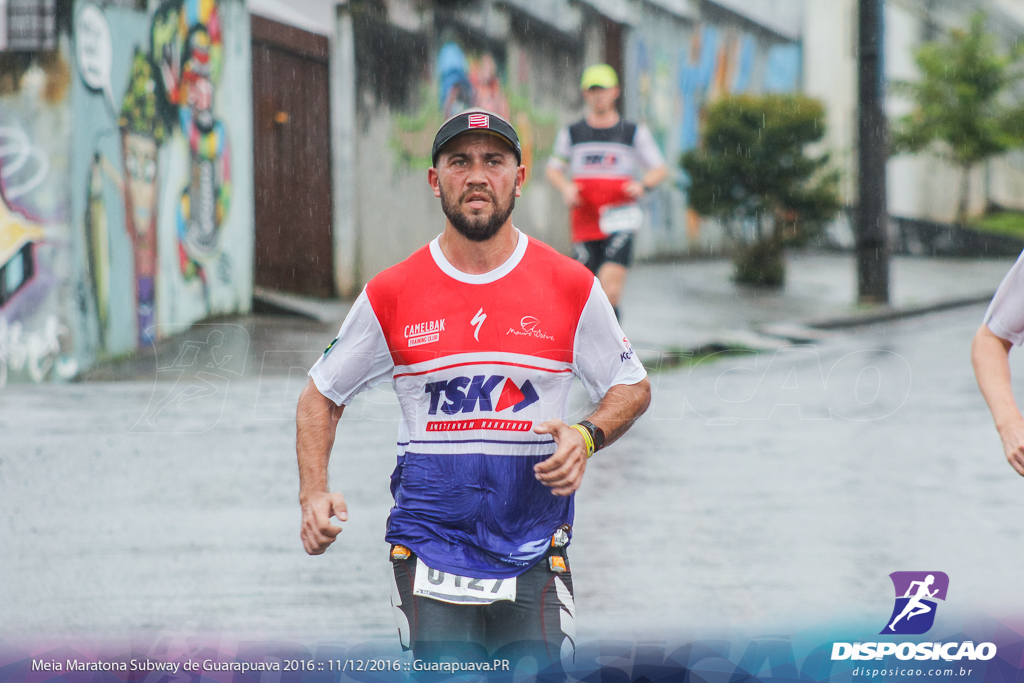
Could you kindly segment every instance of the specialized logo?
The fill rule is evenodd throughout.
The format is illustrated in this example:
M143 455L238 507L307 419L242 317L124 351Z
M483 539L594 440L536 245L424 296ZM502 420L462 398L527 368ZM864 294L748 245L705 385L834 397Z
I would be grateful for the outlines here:
M540 324L537 318L533 316L524 316L520 322L520 331L510 327L505 335L527 336L554 341L553 336L547 334L540 330L539 325Z
M932 627L936 614L937 600L945 600L949 582L948 576L942 572L920 572L905 571L891 573L890 577L894 585L896 597L893 611L886 626L879 634L896 634L913 635L924 634Z
M471 320L471 325L474 325L476 328L474 334L474 338L479 341L478 335L481 327L487 316L483 311L483 308L481 307Z
M429 415L436 415L439 408L445 415L453 415L459 413L503 411L511 407L514 414L539 400L539 396L529 379L518 387L512 380L499 375L477 375L473 377L458 377L448 380L427 383L424 390L430 397ZM504 381L497 399L497 406L492 405L492 394L503 380Z
M441 333L445 328L445 319L439 319L405 326L404 331L404 335L408 342L408 346L411 347L438 341Z
M620 353L620 362L625 362L633 357L635 351L632 349L627 337L624 336L622 339L623 344L626 346L626 351Z
M485 114L470 114L468 117L468 128L489 128L489 116Z

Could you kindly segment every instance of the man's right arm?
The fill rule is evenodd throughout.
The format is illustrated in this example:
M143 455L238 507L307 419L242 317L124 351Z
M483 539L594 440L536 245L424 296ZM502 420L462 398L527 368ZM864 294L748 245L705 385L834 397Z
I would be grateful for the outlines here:
M296 446L300 483L300 492L299 496L302 513L301 538L306 552L312 555L322 554L343 529L330 523L332 515L342 522L347 521L347 508L342 494L329 492L328 475L328 463L338 424L344 409L320 393L313 381L309 379L299 398L296 416L297 431Z
M306 551L311 554L322 554L342 529L329 523L332 516L343 522L348 520L344 497L339 493L330 493L328 486L328 463L338 423L345 407L359 392L373 387L391 377L394 365L383 331L369 300L368 285L353 304L336 338L310 370L310 378L300 395L296 414L297 428L296 448L300 479L300 503L302 507L302 524L301 537Z
M567 207L572 208L579 204L579 190L574 180L566 172L569 168L569 160L571 156L571 141L568 129L563 128L557 135L546 169L546 176L551 184L560 192Z
M972 363L977 381L982 394L991 412L1004 447L1004 453L1009 463L1020 475L1024 477L1024 420L1017 406L1012 391L1008 355L1013 343L994 334L984 323L977 332L973 340L971 353Z
M579 191L577 186L574 181L566 176L564 172L549 165L546 170L546 176L553 186L560 192L567 207L572 208L576 206L579 202Z

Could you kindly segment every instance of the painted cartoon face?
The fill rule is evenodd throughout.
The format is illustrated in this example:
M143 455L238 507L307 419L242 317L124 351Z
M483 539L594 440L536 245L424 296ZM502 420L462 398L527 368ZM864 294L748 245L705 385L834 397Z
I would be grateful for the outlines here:
M156 198L157 142L151 137L130 133L124 137L124 160L127 179L127 190L130 197L134 229L137 234L141 235L152 229Z
M184 70L184 82L187 89L186 101L192 112L193 119L199 129L205 132L212 130L214 121L213 108L214 87L211 78L211 40L209 35L204 29L195 29L190 37L188 55Z

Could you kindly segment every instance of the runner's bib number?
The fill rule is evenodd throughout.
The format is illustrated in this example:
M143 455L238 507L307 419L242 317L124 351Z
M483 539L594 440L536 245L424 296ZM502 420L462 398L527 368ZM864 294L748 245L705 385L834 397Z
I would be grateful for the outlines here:
M600 208L599 227L604 234L613 234L619 232L639 230L643 223L643 210L636 204L619 205Z
M484 605L503 600L516 601L516 577L505 579L479 579L459 576L430 568L418 557L416 563L416 572L413 591L415 595L455 604Z

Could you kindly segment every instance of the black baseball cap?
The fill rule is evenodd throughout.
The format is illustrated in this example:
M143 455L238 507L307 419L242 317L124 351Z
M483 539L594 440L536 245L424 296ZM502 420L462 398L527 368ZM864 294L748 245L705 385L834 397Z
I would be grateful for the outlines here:
M461 134L469 132L489 132L502 138L512 147L518 162L522 163L522 153L518 136L513 127L506 121L496 114L483 110L467 110L450 118L442 124L435 136L432 149L432 164L436 166L441 149L451 140Z

